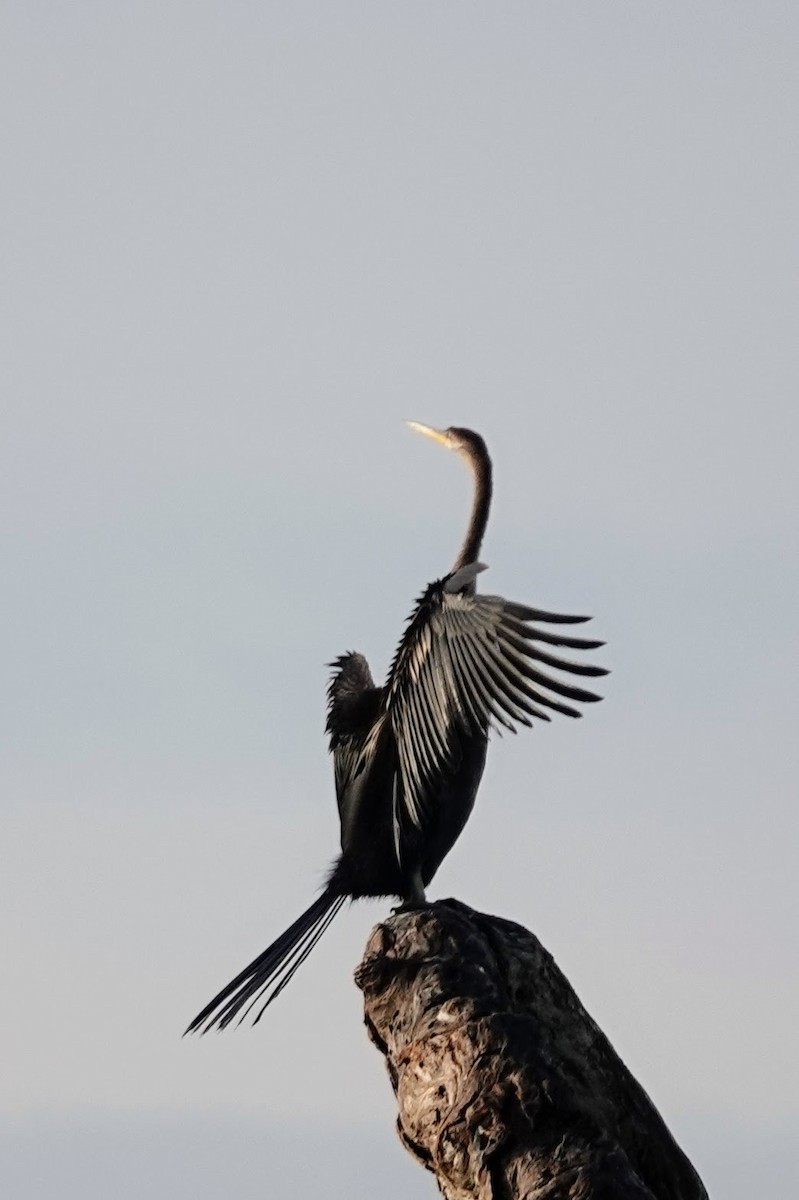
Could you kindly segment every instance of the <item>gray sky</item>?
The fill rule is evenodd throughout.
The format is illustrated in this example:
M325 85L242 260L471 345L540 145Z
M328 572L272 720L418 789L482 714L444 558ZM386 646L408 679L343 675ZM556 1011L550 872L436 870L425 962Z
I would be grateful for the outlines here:
M479 428L494 454L497 488L483 586L523 602L593 612L612 674L603 703L578 724L563 722L494 744L474 817L431 889L522 922L540 935L716 1194L742 1200L758 1185L784 1196L796 1189L797 1049L795 702L797 579L797 10L793 4L720 4L69 4L6 3L0 11L2 465L2 939L8 984L0 997L2 1157L17 1200L110 1195L161 1198L270 1194L431 1197L435 1187L394 1143L392 1095L377 1054L367 1045L351 975L381 904L346 911L261 1026L196 1042L178 1036L198 1008L308 904L338 845L332 779L322 733L327 660L356 648L383 674L416 594L453 561L468 506L468 478L457 460L406 431L402 417Z

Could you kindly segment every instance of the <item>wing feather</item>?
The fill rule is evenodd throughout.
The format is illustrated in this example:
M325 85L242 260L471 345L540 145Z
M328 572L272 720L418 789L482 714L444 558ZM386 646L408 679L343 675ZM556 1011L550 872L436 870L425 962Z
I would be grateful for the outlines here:
M539 624L578 624L590 619L533 608L473 591L474 570L464 583L452 576L430 585L419 600L394 659L384 694L385 710L397 745L399 770L394 803L395 836L399 847L401 830L408 824L422 830L435 805L443 777L460 758L463 738L487 736L491 727L516 730L517 725L531 725L534 720L550 721L549 710L573 717L582 715L569 701L584 705L601 699L595 693L562 680L558 674L598 677L607 672L601 667L564 658L543 647L563 647L578 651L591 651L604 643L540 629Z
M384 725L384 719L379 719L384 690L375 686L366 660L363 655L352 652L341 656L329 665L334 668L328 688L328 712L326 726L334 762L334 776L343 840L347 839L349 832L356 821L361 789L356 784L370 755L373 755Z

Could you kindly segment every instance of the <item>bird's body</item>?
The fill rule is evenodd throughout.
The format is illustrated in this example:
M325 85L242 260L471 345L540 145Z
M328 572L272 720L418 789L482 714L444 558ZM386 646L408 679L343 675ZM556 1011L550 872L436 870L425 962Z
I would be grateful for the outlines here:
M546 668L577 675L602 676L604 669L559 658L549 647L589 650L603 644L542 629L538 626L572 624L587 619L546 612L477 593L475 579L483 567L477 560L487 521L491 495L491 463L481 437L459 427L441 431L410 422L411 426L464 455L475 474L475 496L465 541L450 574L427 587L412 614L383 687L376 687L364 656L353 652L337 658L328 690L328 726L341 828L341 853L320 896L292 926L211 1001L189 1026L190 1031L222 1028L260 1002L255 1021L304 960L346 899L394 895L405 902L424 902L424 891L462 830L472 810L484 767L490 726L532 724L531 718L549 720L548 709L580 717L573 704L598 700L595 694L563 681Z
M451 738L451 760L437 775L435 805L422 829L408 821L401 825L403 777L396 734L392 727L391 686L376 688L363 655L349 654L337 659L329 690L330 702L327 726L334 763L341 828L341 854L330 879L351 898L396 896L410 902L424 900L424 890L459 835L471 811L485 762L488 737L479 731Z

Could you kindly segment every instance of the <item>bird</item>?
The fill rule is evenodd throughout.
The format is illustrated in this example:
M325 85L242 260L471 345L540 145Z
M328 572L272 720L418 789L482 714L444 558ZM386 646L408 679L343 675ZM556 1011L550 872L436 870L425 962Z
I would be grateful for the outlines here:
M477 576L487 568L479 560L492 498L492 463L482 436L464 427L437 428L409 420L408 426L461 456L473 474L473 502L464 540L450 572L426 587L409 618L383 686L376 685L364 655L350 651L331 662L326 728L332 755L342 849L319 896L291 926L216 995L191 1022L186 1033L220 1030L251 1015L254 1025L302 965L345 902L368 897L396 897L404 907L425 904L427 888L470 816L484 769L489 733L550 720L550 713L581 717L578 705L596 702L600 696L561 677L565 676L605 676L605 668L562 657L560 650L592 651L605 644L561 631L591 618L549 612L476 591Z

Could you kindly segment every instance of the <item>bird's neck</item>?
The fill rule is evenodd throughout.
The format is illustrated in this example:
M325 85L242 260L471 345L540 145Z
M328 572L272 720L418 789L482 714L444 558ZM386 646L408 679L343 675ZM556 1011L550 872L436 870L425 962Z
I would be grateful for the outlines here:
M488 521L492 492L492 477L490 460L479 458L470 461L474 476L474 496L470 520L463 544L452 570L454 572L467 565L477 561Z

